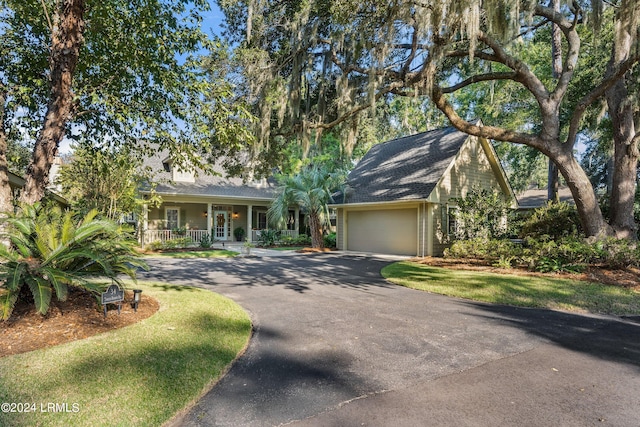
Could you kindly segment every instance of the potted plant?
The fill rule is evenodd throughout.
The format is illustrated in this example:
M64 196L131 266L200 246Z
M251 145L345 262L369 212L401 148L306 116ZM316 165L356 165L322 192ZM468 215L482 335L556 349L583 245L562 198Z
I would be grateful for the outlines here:
M251 248L254 247L249 238L246 238L245 242L241 248L241 254L244 256L249 256L251 252Z
M235 228L233 232L234 236L236 239L236 241L241 241L243 240L245 235L245 231L243 227L239 226Z

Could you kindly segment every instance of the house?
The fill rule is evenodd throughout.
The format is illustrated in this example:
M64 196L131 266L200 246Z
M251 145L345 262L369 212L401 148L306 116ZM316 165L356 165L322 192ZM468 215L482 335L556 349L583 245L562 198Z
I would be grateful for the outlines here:
M531 211L545 205L548 201L548 190L545 188L541 189L536 187L531 187L517 195L518 203L518 209L521 211ZM574 204L574 200L570 190L567 186L560 186L558 190L558 197L559 201Z
M360 251L413 256L440 256L450 240L449 233L455 226L455 219L451 213L456 207L454 199L463 197L474 187L499 190L515 208L517 203L504 171L492 146L487 140L468 135L449 127L397 139L376 145L365 155L349 175L346 188L332 207L337 209L337 244L339 249L347 251Z
M234 230L242 228L245 238L257 241L261 230L268 228L267 219L267 210L278 189L272 179L252 180L246 183L240 177L227 177L223 168L218 164L214 165L215 174L206 174L191 168L180 168L167 153L159 153L145 161L145 166L153 172L156 185L154 191L162 200L162 204L158 207L148 204L144 206L141 222L141 244L145 245L154 241L163 241L186 236L197 242L207 233L212 240L225 241L234 241ZM298 207L291 207L286 230L280 230L283 236L297 237L300 226L300 213ZM153 191L148 188L141 192L149 199Z
M25 178L11 171L8 171L8 177L14 203L17 204L21 191L26 184ZM64 208L69 207L69 203L65 198L58 194L59 189L51 184L46 190L46 196L55 202L61 207ZM56 160L50 173L50 181L53 182L58 169L59 161Z

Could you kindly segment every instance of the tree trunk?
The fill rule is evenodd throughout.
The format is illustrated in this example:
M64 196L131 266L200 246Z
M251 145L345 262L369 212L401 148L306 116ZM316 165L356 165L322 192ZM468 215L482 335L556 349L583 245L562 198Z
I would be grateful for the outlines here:
M310 231L311 235L312 247L320 249L324 248L324 241L322 231L322 227L320 219L317 212L310 211L309 216L309 223Z
M554 161L557 166L559 171L565 179L573 197L583 230L586 236L599 238L613 235L613 230L605 220L600 208L591 183L587 175L571 153L562 153L554 157Z
M552 25L552 71L554 79L558 79L561 75L563 67L562 60L562 33L560 27L554 23ZM547 200L554 202L559 202L558 187L558 170L555 164L549 158L548 167ZM560 12L560 0L551 0L550 5L556 12Z
M26 183L21 195L21 201L31 204L43 198L48 182L48 177L51 166L58 151L59 144L64 136L66 126L72 114L73 105L72 79L78 60L81 46L83 42L85 0L62 0L57 7L53 25L51 47L49 61L51 72L50 76L51 94L43 125L35 144L32 158L27 170Z
M0 83L0 215L4 216L7 213L13 212L13 201L11 188L9 182L7 155L7 136L5 130L5 104L7 95L5 86Z
M614 164L610 200L611 209L610 214L610 222L615 232L617 237L636 240L638 228L634 218L634 208L638 161L640 155L635 138L634 108L628 92L626 84L629 74L625 78L621 79L605 93L609 114L612 120L614 147ZM619 35L620 39L609 63L609 72L629 56L631 48L631 36L627 33Z

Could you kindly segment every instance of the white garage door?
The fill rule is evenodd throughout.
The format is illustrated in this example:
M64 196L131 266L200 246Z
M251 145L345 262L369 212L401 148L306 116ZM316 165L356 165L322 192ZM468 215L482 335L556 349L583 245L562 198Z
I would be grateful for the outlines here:
M417 255L417 209L412 209L395 209L368 211L353 211L347 212L347 250L370 252L400 255Z

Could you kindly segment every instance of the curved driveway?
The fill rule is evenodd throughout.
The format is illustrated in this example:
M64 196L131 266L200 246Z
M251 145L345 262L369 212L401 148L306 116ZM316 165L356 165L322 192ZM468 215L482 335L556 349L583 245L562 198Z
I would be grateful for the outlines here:
M203 287L230 297L250 312L256 330L247 350L225 377L185 415L175 421L172 425L189 426L305 425L330 426L634 426L640 426L640 324L625 320L491 305L444 297L389 284L378 273L389 261L381 258L333 253L281 257L181 260L164 258L151 260L152 271L140 275L140 279L154 279Z

